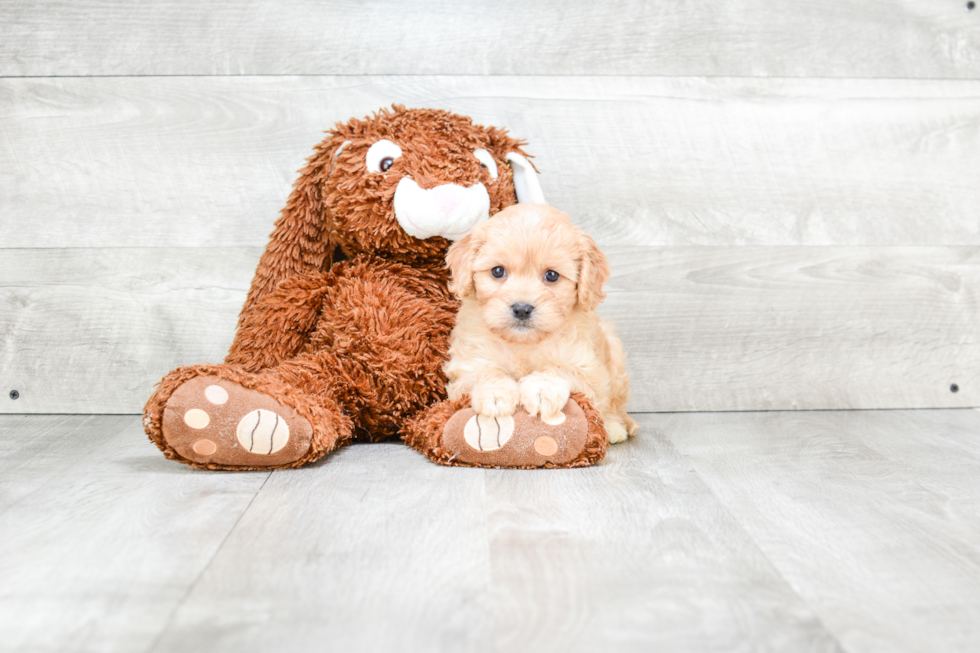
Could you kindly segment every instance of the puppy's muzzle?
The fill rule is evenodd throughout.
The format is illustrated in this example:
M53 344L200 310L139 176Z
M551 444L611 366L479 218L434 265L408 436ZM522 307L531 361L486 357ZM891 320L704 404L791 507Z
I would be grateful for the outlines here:
M511 305L512 312L515 318L521 322L526 322L530 319L534 309L533 305L526 303L516 303Z

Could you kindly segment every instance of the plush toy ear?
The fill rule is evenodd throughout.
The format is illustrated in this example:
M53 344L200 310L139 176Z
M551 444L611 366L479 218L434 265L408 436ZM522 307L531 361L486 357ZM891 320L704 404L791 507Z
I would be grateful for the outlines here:
M513 170L513 181L518 202L525 203L545 204L546 202L535 169L525 157L515 152L509 152L505 158Z
M606 298L602 288L611 275L608 259L604 253L600 250L591 236L581 233L580 238L581 261L578 288L578 301L585 311L593 310Z
M448 285L449 290L458 298L462 299L476 290L473 281L473 262L479 248L479 243L472 232L451 245L447 253L446 260L451 276Z
M286 277L325 270L332 264L335 245L330 239L333 221L331 213L324 203L326 191L324 185L336 158L347 143L342 135L336 134L317 145L295 183L286 205L276 222L265 251L261 257L246 300L239 318L239 327L244 317L260 299L270 292Z

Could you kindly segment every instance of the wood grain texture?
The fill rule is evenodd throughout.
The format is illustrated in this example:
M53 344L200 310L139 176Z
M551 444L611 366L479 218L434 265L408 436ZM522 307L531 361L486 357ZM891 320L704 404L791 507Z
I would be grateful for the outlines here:
M305 469L266 473L208 473L167 461L151 446L134 416L0 416L0 651L183 650L309 650L330 643L331 650L414 651L844 651L848 652L974 650L980 643L980 410L641 414L638 438L612 447L604 463L591 469L536 472L440 468L401 444L356 445Z
M153 652L199 650L224 651L315 650L325 646L338 651L489 651L494 628L490 618L490 577L483 474L441 469L401 443L349 447L307 468L274 473L217 557L178 611Z
M409 77L102 78L0 80L0 231L4 247L55 247L263 246L300 166L334 121L363 116L393 102L444 108L470 115L479 123L504 126L530 143L547 201L570 214L604 245L824 245L871 246L980 244L980 188L974 176L980 165L980 81L596 77Z
M239 311L260 253L259 248L239 248L179 250L106 248L100 249L2 250L0 263L0 413L139 413L157 381L178 364L222 361L233 337ZM11 389L20 392L17 401L9 399Z
M616 321L626 346L634 396L632 411L769 410L980 406L980 248L810 248L742 247L736 248L609 248L615 274L603 313Z
M607 247L614 273L601 313L613 319L626 345L635 411L685 411L980 406L980 344L976 324L980 309L980 251L974 247L833 248L707 247L677 248ZM236 319L260 252L259 248L108 249L0 250L0 305L0 412L137 413L161 376L178 365L222 361L233 335ZM15 402L6 396L14 388L21 394Z
M486 473L497 651L839 651L836 642L810 610L773 575L770 563L746 537L740 526L710 494L688 464L644 415L638 415L640 435L624 444L612 446L605 462L594 468L551 474L520 474L504 471Z
M204 475L166 460L144 435L138 416L4 416L0 421L0 589L0 651L133 651L148 650L259 490L269 473Z
M641 432L591 469L534 472L441 468L401 444L355 445L302 470L240 474L197 471L166 460L148 443L135 416L0 416L0 651L248 651L329 649L383 651L837 651L850 653L975 650L980 638L980 410L650 414L637 415Z
M969 651L980 646L980 449L976 435L980 430L980 411L931 411L916 413L902 412L840 412L647 416L643 421L676 447L763 551L847 652L882 651Z
M842 0L784 3L768 0L738 0L722 3L650 3L637 0L591 3L501 1L458 3L436 0L415 3L332 1L193 2L188 0L159 3L44 0L40 2L7 2L0 5L0 76L98 75L385 74L583 74L977 78L980 74L980 17L967 10L965 0L868 0L858 3Z
M608 463L594 469L536 473L439 468L398 444L354 446L307 470L276 472L178 612L154 651L256 651L285 647L302 651L330 642L331 649L377 651L560 651L644 651L743 650L838 651L810 610L791 592L670 445L653 433L615 451Z

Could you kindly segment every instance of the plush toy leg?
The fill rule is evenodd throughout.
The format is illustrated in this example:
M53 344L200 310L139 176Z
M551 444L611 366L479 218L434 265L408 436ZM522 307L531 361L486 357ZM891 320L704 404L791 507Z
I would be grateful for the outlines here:
M496 419L480 417L471 409L469 397L438 403L407 424L404 433L405 442L439 464L449 465L496 468L560 468L590 466L602 460L607 450L608 440L600 414L582 394L573 394L563 411L564 418L561 423L549 425L519 409L513 417Z
M350 439L351 425L332 398L312 396L285 385L272 374L251 374L226 365L199 365L177 369L163 379L144 409L144 426L151 440L170 458L195 467L210 469L259 469L296 467L317 459Z

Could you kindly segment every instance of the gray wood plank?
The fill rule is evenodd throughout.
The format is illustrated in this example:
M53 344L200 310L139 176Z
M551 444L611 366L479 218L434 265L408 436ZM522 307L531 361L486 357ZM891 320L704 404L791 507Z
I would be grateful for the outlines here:
M161 377L180 364L222 361L233 338L238 314L260 254L260 248L140 249L110 248L94 249L3 250L0 259L0 413L138 413ZM16 402L8 397L13 389L20 393Z
M0 424L0 651L307 650L325 645L342 650L407 651L650 651L895 651L974 650L980 643L980 418L978 410L640 414L640 436L612 449L603 464L586 470L531 472L440 468L400 444L356 445L303 470L236 474L202 472L166 460L145 440L135 416L1 416Z
M183 651L193 647L212 651L307 650L327 643L338 650L403 651L652 651L753 650L839 651L807 606L794 596L758 550L664 439L652 432L613 451L607 463L595 469L537 473L437 468L400 444L357 445L308 470L276 472L180 609L154 651Z
M737 247L733 248L610 248L614 274L604 312L617 322L627 350L633 392L632 411L680 411L959 407L980 406L980 251L976 248L832 248Z
M818 248L794 247L678 248L606 247L614 268L608 298L599 311L615 321L626 346L633 390L632 411L683 411L980 406L980 344L976 327L980 306L980 269L978 248ZM0 412L137 413L162 375L179 365L222 360L233 335L236 319L259 255L259 248L0 250ZM7 394L15 388L21 395L15 402Z
M980 225L973 207L980 205L980 186L974 182L980 158L980 81L595 77L408 77L96 78L90 79L0 79L0 246L9 247L263 246L299 168L327 127L353 116L361 117L392 102L445 108L473 116L479 123L505 126L530 143L548 202L569 213L604 245L980 245Z
M138 416L4 416L0 421L0 579L0 651L147 651L267 478L269 473L203 474L166 460L144 435Z
M675 445L800 596L847 651L969 651L980 647L980 441L980 412L975 411L785 413L648 416L645 422Z
M153 652L199 650L217 651L316 650L328 644L332 651L493 651L489 598L490 570L483 477L479 471L440 468L402 444L355 445L305 469L275 472L172 620Z
M86 75L395 74L576 74L901 77L976 78L980 73L980 22L963 0L907 0L903 2L828 0L792 4L763 0L739 0L723 3L651 3L638 0L592 3L502 1L453 3L436 0L415 3L331 1L194 2L187 0L159 3L40 0L0 4L0 75Z
M647 415L636 415L642 428L637 438L611 448L606 460L600 467L565 472L525 474L504 471L487 473L487 487L497 642L499 651L840 651L836 643L805 603L787 589L766 559L668 441Z

